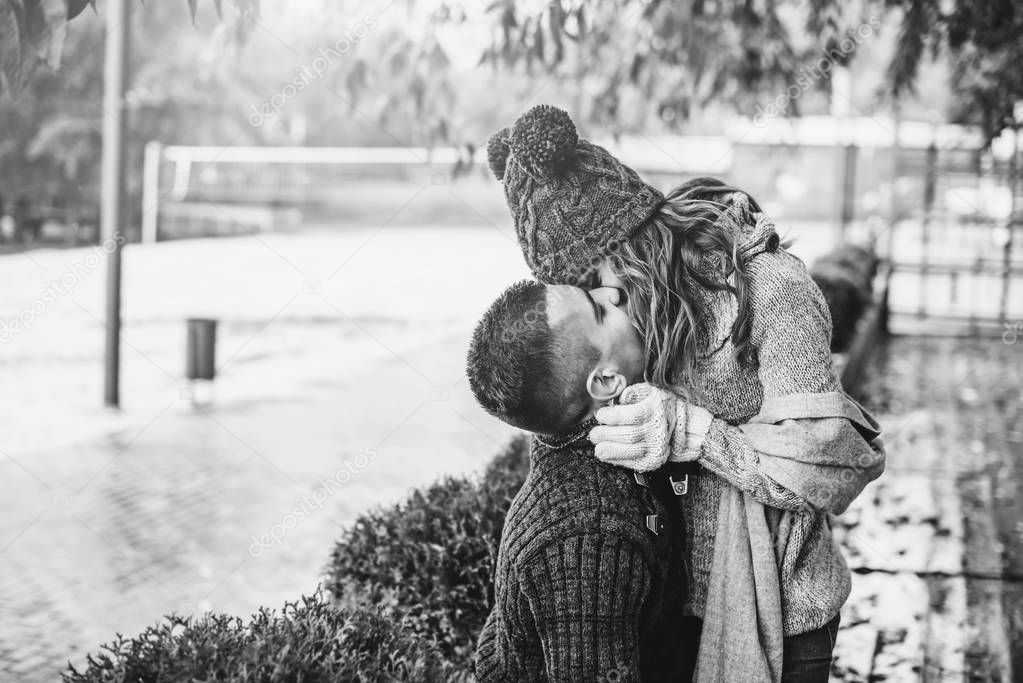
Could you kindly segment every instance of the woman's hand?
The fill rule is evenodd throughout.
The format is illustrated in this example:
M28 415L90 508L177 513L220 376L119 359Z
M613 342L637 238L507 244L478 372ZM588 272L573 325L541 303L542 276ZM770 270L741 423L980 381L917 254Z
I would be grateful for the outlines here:
M679 415L685 416L684 404L672 394L647 383L639 383L626 388L622 394L620 404L599 409L594 415L601 424L590 431L589 438L596 446L595 451L597 458L605 462L642 472L652 471L662 466L671 456L673 435L678 425Z

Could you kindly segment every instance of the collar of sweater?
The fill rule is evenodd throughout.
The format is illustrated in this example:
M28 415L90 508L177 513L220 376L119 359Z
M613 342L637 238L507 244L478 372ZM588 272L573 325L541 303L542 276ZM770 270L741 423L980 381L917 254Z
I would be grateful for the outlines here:
M570 431L563 434L549 435L536 434L536 441L543 446L545 451L552 452L558 451L585 441L587 442L589 432L599 424L595 417L591 417Z

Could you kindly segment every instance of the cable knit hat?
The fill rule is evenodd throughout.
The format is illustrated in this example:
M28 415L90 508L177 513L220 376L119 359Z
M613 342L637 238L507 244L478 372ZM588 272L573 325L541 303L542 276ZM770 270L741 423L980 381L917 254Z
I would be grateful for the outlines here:
M520 245L528 265L536 278L548 284L577 284L616 243L628 239L663 203L663 195L642 181L636 173L602 148L578 137L574 123L566 112L549 105L538 105L519 118L512 127L500 130L489 139L487 152L490 169L503 184Z

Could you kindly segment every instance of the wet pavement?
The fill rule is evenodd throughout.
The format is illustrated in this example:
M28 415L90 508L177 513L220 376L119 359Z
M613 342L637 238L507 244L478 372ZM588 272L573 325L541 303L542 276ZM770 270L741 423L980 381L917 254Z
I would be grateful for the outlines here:
M0 454L0 615L0 681L55 681L69 658L77 664L117 632L136 633L169 612L192 614L213 610L248 616L262 605L277 606L314 590L340 528L371 507L396 502L411 489L446 474L479 471L510 437L512 430L485 415L475 404L461 375L467 331L461 329L432 344L380 361L345 377L329 378L286 401L235 402L194 410L187 396L175 396L146 424L76 446L24 457Z
M854 571L853 593L845 609L836 652L835 681L976 681L1008 683L1023 677L1023 399L1023 339L1005 339L895 338L888 343L868 389L886 430L889 457L887 472L868 489L840 519L836 530Z

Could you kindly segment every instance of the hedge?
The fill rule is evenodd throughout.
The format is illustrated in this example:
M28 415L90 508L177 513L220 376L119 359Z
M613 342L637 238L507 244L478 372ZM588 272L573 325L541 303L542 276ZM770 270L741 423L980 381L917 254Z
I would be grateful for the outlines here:
M319 594L286 605L281 613L263 608L248 621L216 613L198 618L170 616L131 639L119 635L96 655L89 655L83 671L71 666L61 675L66 683L237 681L313 683L332 681L358 681L364 683L400 681L448 681L457 679L457 674L433 645L405 631L402 624L384 610L364 608L340 610Z
M449 478L414 493L398 506L365 514L337 541L327 572L326 585L340 605L374 604L386 606L403 615L413 634L436 642L442 653L465 672L470 670L475 642L493 600L492 574L505 516L528 471L528 439L520 435L493 461L479 480Z
M810 268L811 276L822 292L827 303L832 320L833 331L831 345L831 352L842 352L847 350L855 336L858 324L871 301L873 280L878 264L877 256L866 248L851 244L843 244L819 257Z

